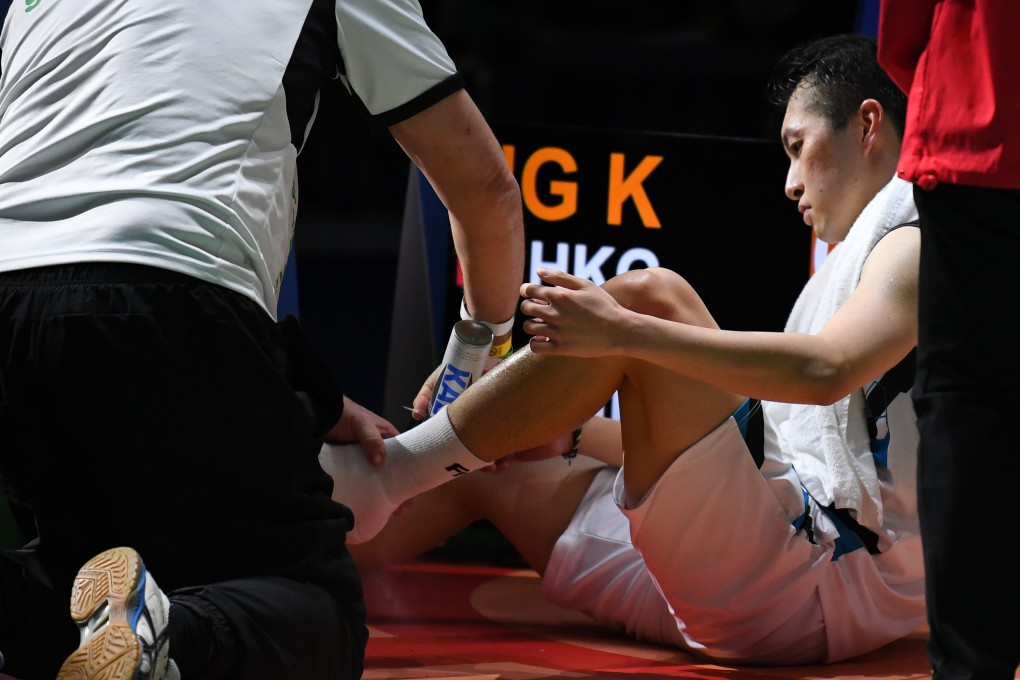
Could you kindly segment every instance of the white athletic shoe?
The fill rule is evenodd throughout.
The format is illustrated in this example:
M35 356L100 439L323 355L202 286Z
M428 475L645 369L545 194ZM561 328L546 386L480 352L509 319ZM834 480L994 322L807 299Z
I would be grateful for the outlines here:
M132 548L120 547L108 550L89 560L79 571L74 581L71 597L71 615L79 627L81 636L80 647L66 659L58 674L58 680L180 680L176 664L168 660L169 642L167 634L169 602L145 567L140 555Z

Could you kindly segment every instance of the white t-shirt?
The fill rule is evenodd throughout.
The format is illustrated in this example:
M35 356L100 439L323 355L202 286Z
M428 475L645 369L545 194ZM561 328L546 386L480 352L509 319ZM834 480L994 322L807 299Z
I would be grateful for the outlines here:
M314 116L319 82L338 75L380 125L391 125L420 111L461 87L455 67L440 41L426 26L417 0L252 0L230 3L204 3L182 0L42 0L10 9L0 37L0 271L88 261L139 263L184 273L247 295L273 314L294 228L298 199L296 157Z

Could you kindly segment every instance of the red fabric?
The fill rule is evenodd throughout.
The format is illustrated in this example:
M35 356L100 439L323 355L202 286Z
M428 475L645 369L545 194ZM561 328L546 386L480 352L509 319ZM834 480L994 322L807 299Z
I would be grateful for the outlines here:
M916 182L923 189L933 188L940 182L997 188L1020 188L1020 37L1016 36L1020 23L1020 3L1015 0L885 0L881 2L878 57L881 65L909 97L907 121L899 168L900 178Z

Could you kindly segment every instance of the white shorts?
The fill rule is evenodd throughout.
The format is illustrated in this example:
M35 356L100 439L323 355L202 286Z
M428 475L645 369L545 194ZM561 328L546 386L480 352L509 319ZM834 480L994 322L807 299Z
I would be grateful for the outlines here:
M898 560L903 552L919 551L919 545L896 544L880 556L857 550L832 561L832 546L815 545L795 533L788 517L755 464L732 417L678 457L637 508L622 510L622 473L610 468L599 473L569 526L555 546L543 580L543 595L557 604L585 612L602 623L622 628L637 638L680 647L722 661L783 665L835 661L867 652L912 632L924 619L923 580L893 588L881 579L881 561Z

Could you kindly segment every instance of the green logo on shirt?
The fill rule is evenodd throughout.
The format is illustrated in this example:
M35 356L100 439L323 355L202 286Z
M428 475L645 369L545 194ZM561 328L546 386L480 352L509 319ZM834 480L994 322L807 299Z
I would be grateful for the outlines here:
M29 12L39 5L40 0L25 0L26 7L25 12Z

